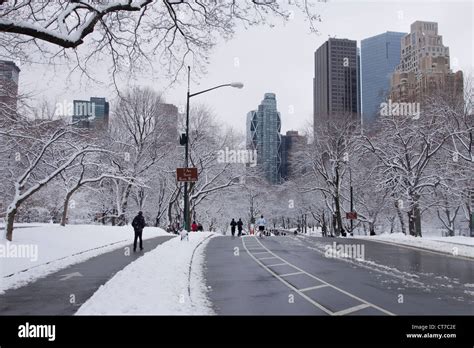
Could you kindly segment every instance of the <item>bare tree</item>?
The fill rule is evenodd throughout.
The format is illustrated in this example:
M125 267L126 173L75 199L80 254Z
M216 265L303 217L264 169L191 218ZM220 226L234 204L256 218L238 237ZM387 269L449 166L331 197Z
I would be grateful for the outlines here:
M178 73L184 68L184 60L191 55L196 65L201 66L206 63L208 54L219 38L230 39L238 26L247 27L262 24L272 25L270 18L278 18L284 21L290 19L292 9L300 11L309 19L311 31L317 32L313 23L321 19L314 12L315 4L305 0L294 0L280 5L277 1L245 0L238 1L230 0L215 1L193 0L121 0L99 1L77 0L40 1L32 0L9 0L2 4L0 10L0 54L26 60L33 58L51 63L60 59L72 59L86 74L90 63L106 58L111 63L115 73L121 71L130 72L147 67L153 69L154 64L151 57L158 57L160 63L168 67L168 72L173 74Z
M12 145L8 146L15 151L14 155L15 161L7 169L8 176L4 179L11 182L10 202L6 211L7 226L6 231L6 238L11 241L13 236L13 228L16 214L20 206L29 198L71 166L84 155L90 153L106 152L106 150L95 147L80 141L81 135L69 125L65 124L61 121L19 120L6 129L0 129L0 134Z

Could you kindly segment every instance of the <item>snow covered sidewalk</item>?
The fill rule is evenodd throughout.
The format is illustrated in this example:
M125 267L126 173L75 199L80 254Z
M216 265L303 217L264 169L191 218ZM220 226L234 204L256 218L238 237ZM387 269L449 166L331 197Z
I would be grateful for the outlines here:
M474 258L474 238L470 237L457 236L453 237L427 236L421 237L415 237L401 233L397 233L389 234L385 233L380 235L372 236L366 236L354 235L354 238L358 238L402 245L415 247L448 254L455 256L460 256Z
M109 281L104 285L78 310L77 315L208 315L214 314L210 304L207 299L205 282L203 278L204 252L207 241L216 235L210 233L189 233L189 241L181 241L179 237L171 239L148 253L119 272ZM192 261L191 274L189 268Z
M124 247L130 246L133 242L133 228L129 226L78 225L68 225L64 227L54 224L31 224L31 228L28 224L22 224L21 227L14 230L13 242L9 242L4 239L0 239L0 294L11 288L17 288L37 279L43 277L74 264L79 263L104 253ZM144 240L169 234L161 228L145 227L143 235ZM0 229L1 234L5 232Z

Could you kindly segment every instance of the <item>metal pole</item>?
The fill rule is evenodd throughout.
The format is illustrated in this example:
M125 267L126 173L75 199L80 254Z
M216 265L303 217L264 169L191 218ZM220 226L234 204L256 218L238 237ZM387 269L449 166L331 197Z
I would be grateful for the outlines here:
M350 206L351 212L352 214L354 210L353 203L353 193L352 178L352 174L351 168L349 168L350 174ZM351 236L353 233L353 219L350 220L351 232L350 230Z
M188 65L188 88L187 93L186 116L186 127L185 132L186 136L185 151L185 168L188 168L189 164L189 115L190 93L190 73L191 69ZM185 182L184 187L184 229L189 232L189 207L188 186L188 182Z

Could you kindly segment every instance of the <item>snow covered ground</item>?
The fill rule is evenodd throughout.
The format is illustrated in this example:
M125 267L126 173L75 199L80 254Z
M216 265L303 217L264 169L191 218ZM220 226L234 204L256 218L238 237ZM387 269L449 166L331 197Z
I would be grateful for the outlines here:
M205 244L216 234L204 232L202 233L190 233L189 241L176 238L167 241L126 267L105 284L78 310L77 315L209 315L214 314L206 295L207 291L203 277L204 254ZM192 260L192 265L190 274L190 264Z
M0 230L2 237L0 241L0 293L10 288L16 288L73 264L81 262L93 257L122 247L129 246L133 241L133 229L129 226L117 227L98 225L69 225L65 227L54 224L22 224L17 227L28 227L14 229L13 242L6 241L3 237L5 230ZM161 228L146 227L142 238L147 239L163 235L170 235Z
M428 235L420 238L407 235L400 233L396 233L390 234L386 233L375 236L366 236L354 235L354 238L359 238L373 240L378 240L382 242L394 243L426 249L450 254L456 256L462 256L474 258L474 238L470 237L458 236L450 237L432 236Z

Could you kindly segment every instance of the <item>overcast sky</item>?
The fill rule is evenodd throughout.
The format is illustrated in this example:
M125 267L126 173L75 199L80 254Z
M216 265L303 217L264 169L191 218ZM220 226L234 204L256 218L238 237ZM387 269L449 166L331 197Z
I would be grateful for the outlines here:
M472 73L474 64L474 8L472 0L458 1L382 1L340 1L331 0L317 5L323 22L316 24L320 34L310 34L308 24L304 20L302 13L297 13L290 22L272 29L265 27L256 27L249 30L239 30L232 41L219 44L212 53L208 73L192 85L193 92L227 82L240 81L246 85L243 89L224 88L192 99L193 103L206 103L213 109L221 122L244 132L247 112L257 107L266 92L276 93L278 106L282 116L282 130L301 129L312 120L312 81L314 73L313 63L314 51L330 37L356 39L360 48L360 40L387 31L409 32L411 23L417 20L436 21L445 45L450 48L452 69L462 70L467 74ZM66 72L59 67L46 69L44 65L21 66L20 90L35 92L38 99L45 98L51 101L86 99L92 96L115 97L113 88L91 83L86 85L66 80ZM166 91L165 96L168 102L180 105L185 104L186 86L181 82ZM163 91L168 81L155 82L142 78L139 83ZM105 72L99 77L105 82L108 78Z

